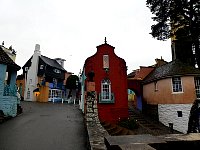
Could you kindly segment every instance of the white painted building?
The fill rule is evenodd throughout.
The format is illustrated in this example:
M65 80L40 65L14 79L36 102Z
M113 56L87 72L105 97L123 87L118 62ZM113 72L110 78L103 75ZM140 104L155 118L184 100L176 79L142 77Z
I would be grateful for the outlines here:
M25 69L27 72L27 74L25 74L25 85L24 100L29 101L36 101L36 99L33 95L33 89L34 91L37 87L38 79L37 72L38 74L38 68L39 56L41 56L40 47L40 46L41 45L37 44L36 43L34 53L31 60L31 64L30 68L25 68Z

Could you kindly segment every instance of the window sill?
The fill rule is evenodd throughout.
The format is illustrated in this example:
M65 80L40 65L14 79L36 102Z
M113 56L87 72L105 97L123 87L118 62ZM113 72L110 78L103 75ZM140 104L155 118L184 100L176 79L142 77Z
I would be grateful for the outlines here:
M112 100L99 100L99 103L102 104L113 104L115 102Z
M185 92L172 92L172 94L183 94Z
M114 104L115 102L114 93L111 93L111 99L101 99L101 93L99 93L99 99L98 97L99 101L99 104Z

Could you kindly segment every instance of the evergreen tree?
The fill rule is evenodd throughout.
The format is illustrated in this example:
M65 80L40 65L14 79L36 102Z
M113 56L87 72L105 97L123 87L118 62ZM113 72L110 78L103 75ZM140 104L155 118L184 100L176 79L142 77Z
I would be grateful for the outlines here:
M158 39L159 40L165 40L169 38L172 38L172 47L173 45L172 51L175 51L175 53L172 52L172 55L173 59L177 58L181 60L194 66L195 66L196 63L200 69L200 40L199 42L200 36L200 1L198 0L147 0L146 3L147 6L150 10L155 16L151 18L157 23L151 26L152 33L151 31L151 33L153 37Z
M78 87L77 88L77 83L79 80L79 79L77 75L70 75L67 79L66 84L66 88L72 90L73 89L77 89Z

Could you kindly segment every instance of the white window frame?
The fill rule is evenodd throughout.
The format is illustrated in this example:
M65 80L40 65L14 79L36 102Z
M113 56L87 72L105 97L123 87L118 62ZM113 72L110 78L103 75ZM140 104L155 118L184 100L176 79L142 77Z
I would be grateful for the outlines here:
M183 93L183 90L182 81L181 77L173 77L171 78L172 84L172 93Z
M102 79L101 86L101 101L111 101L112 100L111 93L111 83L109 79L104 79L103 81Z
M40 65L40 69L43 70L44 69L44 65Z
M195 84L195 88L196 94L197 99L200 99L200 77L195 77L194 80Z
M52 70L56 73L59 73L60 75L61 71L59 69L56 69Z
M154 90L155 92L158 91L158 84L156 80L154 83Z

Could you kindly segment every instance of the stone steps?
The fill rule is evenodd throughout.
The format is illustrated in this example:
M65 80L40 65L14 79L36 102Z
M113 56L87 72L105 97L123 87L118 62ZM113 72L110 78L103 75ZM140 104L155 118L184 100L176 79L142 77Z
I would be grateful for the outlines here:
M143 115L143 114L140 113L133 110L129 110L129 116L130 118L134 118L137 122L139 126L140 126L146 130L148 130L146 131L153 134L155 130L159 131L161 129L156 126L154 121L150 121L146 119Z
M106 129L109 134L109 135L113 136L126 135L131 135L134 133L132 131L120 126L116 125L117 124L112 124L105 121L101 122L102 126Z

